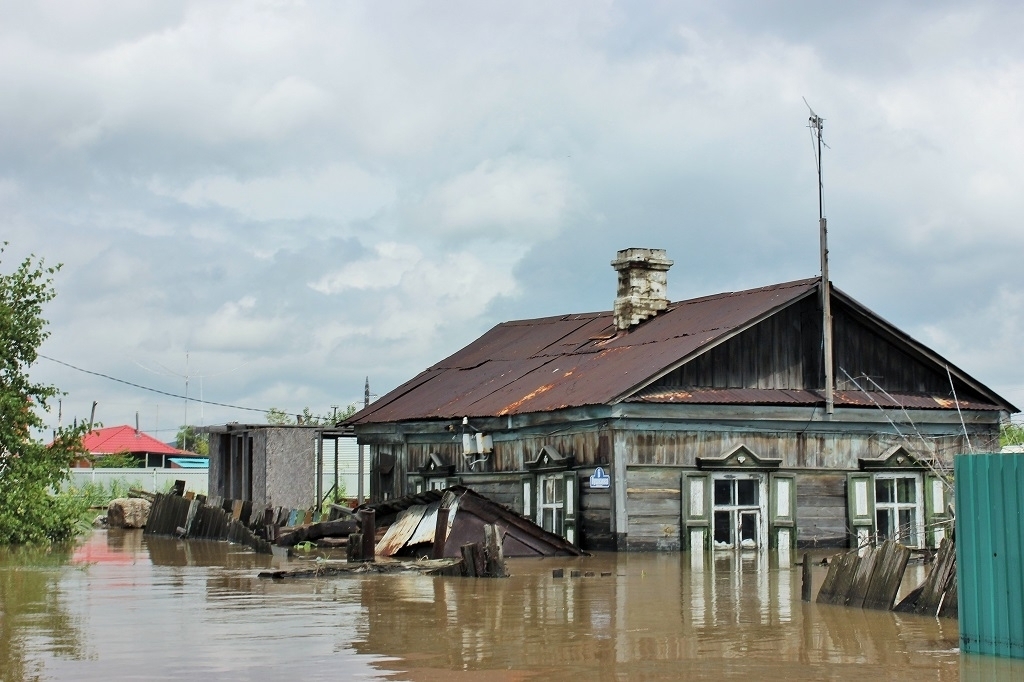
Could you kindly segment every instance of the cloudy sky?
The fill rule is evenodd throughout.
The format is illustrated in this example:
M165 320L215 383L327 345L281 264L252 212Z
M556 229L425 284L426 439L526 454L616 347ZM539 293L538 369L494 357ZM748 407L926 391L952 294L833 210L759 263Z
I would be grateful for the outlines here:
M1013 3L611 2L176 2L0 1L0 239L10 242L0 265L6 273L30 252L63 266L48 310L51 335L41 353L63 363L176 395L187 395L239 406L325 413L361 400L366 375L375 394L384 393L503 320L609 309L615 293L614 251L633 246L668 249L672 300L814 276L818 273L817 192L806 99L825 120L825 200L835 285L1024 407L1024 128L1024 8ZM189 403L39 359L32 376L65 389L64 420L87 417L93 400L104 425L133 423L167 441L182 422L260 421L261 413Z

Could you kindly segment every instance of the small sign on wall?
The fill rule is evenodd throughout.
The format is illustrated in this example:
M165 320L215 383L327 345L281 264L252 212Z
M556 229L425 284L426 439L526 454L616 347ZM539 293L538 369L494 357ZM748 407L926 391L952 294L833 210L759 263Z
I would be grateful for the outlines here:
M606 489L610 488L610 478L602 467L597 467L589 480L591 490L592 489Z

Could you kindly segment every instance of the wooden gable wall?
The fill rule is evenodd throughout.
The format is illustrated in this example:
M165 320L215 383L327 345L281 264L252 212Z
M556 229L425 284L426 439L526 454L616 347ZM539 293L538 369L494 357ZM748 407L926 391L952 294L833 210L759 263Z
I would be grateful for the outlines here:
M824 386L821 344L821 323L818 299L812 296L799 301L733 338L715 347L662 378L656 385L704 388L820 389ZM851 374L865 390L877 391L877 387L859 378L866 374L886 391L893 393L911 393L947 396L951 393L949 379L944 369L922 359L897 338L840 304L833 307L835 376L837 390L858 390L842 371ZM989 402L956 380L957 396Z
M888 392L909 393L947 396L951 394L950 379L944 368L920 359L904 344L880 328L871 326L854 313L841 306L835 306L833 310L835 376L837 390L857 390L857 386L847 378L847 374L851 375L864 390L878 390L862 377L866 375ZM958 397L990 402L957 380L955 386Z
M820 313L814 297L808 297L786 308L751 328L694 359L661 379L657 385L714 388L792 389L817 386L823 382L820 350L821 326Z

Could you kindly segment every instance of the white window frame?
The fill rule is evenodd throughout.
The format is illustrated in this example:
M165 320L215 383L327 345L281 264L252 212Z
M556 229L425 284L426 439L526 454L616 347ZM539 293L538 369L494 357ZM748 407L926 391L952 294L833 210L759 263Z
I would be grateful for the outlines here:
M710 489L710 539L713 550L759 550L768 548L768 475L764 473L717 472L711 474ZM740 480L754 480L757 484L757 503L753 505L742 505L735 502L728 504L715 504L715 482L722 480L732 481L733 501L738 488L736 482ZM756 514L756 544L744 546L736 537L741 525L743 516L752 513ZM730 525L731 543L716 543L716 516L717 512L727 512L730 517Z
M875 531L878 536L897 541L909 547L921 547L925 545L924 483L922 475L918 473L894 472L892 473L875 473L873 482L875 486ZM896 499L891 502L880 502L877 494L879 482L892 481L892 491L895 498L898 491L897 479L908 479L914 481L914 502L900 502ZM906 537L899 521L899 513L904 510L910 510L914 513L913 526L910 537ZM879 511L888 511L889 527L884 529L879 522Z
M544 529L559 535L564 535L564 525L566 513L565 503L566 499L566 494L563 471L548 473L541 473L537 474L536 495L537 523ZM557 501L547 500L545 496L549 489L557 493ZM551 528L546 526L545 512L551 512Z

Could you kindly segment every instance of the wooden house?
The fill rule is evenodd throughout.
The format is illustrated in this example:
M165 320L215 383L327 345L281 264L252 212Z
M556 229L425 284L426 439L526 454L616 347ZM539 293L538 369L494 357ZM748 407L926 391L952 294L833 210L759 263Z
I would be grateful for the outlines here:
M831 371L825 371L822 281L816 278L674 302L666 300L666 274L671 264L661 249L627 249L612 264L620 275L613 311L505 322L349 418L360 444L369 445L372 501L459 482L559 533L585 549L654 550L835 546L891 536L911 546L936 546L947 531L951 489L948 473L953 454L994 447L1002 420L1018 410L980 382L837 289L828 286L833 339Z

